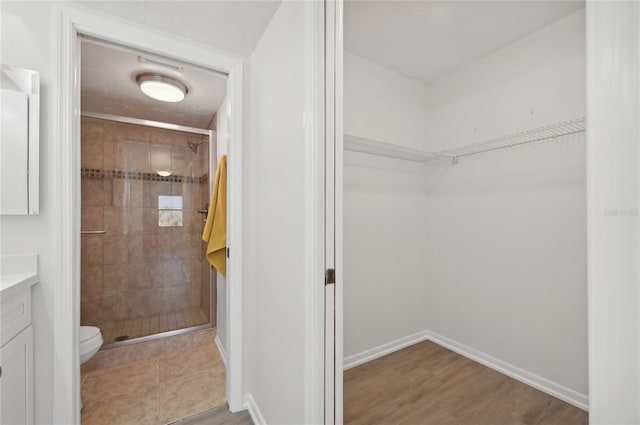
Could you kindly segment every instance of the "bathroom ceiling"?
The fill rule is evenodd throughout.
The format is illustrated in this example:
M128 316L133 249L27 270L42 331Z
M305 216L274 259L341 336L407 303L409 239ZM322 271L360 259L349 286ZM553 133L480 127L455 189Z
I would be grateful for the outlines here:
M220 0L206 1L111 1L77 1L76 3L150 27L196 41L201 44L231 52L246 57L252 52L272 18L281 1L264 0L256 1Z
M344 27L345 49L355 54L392 69L406 76L427 83L458 68L468 64L516 40L584 7L583 1L372 1L346 0L345 5L345 23Z
M165 59L113 46L106 45L83 39L81 51L81 111L123 116L200 128L207 128L217 110L224 99L226 92L226 77L198 67L185 65ZM183 101L174 103L158 101L143 94L135 80L136 75L143 72L157 73L178 79L188 87L189 92ZM184 68L181 72L166 66L148 62L140 63L139 56Z

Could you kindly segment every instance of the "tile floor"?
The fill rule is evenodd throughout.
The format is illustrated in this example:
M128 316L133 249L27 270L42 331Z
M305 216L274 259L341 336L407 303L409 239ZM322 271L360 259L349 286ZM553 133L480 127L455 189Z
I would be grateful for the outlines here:
M215 328L138 344L101 351L81 368L83 406L82 425L130 425L164 425L225 403L225 368L214 341Z
M95 326L100 327L105 345L115 342L117 337L125 335L132 339L149 335L206 324L208 321L204 313L201 308L198 308L189 310L159 314L151 316L99 324Z

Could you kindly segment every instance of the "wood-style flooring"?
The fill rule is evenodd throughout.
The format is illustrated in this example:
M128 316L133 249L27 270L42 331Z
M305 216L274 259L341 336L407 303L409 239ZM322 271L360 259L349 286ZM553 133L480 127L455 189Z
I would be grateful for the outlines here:
M583 425L588 423L588 413L582 410L431 342L423 342L346 371L344 377L344 424L427 425Z
M100 327L105 345L116 342L116 338L127 335L128 339L132 339L169 331L197 326L209 323L201 308L187 310L160 314L140 318L123 320L99 324L95 326Z
M178 421L171 424L172 425L253 425L252 419L247 411L243 411L235 413L231 413L228 408L226 404Z

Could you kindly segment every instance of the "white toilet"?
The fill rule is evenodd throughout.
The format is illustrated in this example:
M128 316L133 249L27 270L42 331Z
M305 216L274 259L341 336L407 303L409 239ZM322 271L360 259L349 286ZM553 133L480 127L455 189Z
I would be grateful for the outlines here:
M91 326L80 326L80 330L79 334L80 344L79 350L80 356L80 364L84 363L94 356L101 347L103 343L103 339L99 328Z

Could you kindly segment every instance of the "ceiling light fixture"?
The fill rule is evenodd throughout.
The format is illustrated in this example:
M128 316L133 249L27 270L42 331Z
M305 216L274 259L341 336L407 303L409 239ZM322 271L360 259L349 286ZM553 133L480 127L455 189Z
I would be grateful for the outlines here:
M156 171L158 175L163 177L167 177L172 175L172 171L158 170Z
M188 92L188 88L178 80L158 74L144 73L136 76L136 81L144 94L154 99L166 102L178 102L182 101Z

